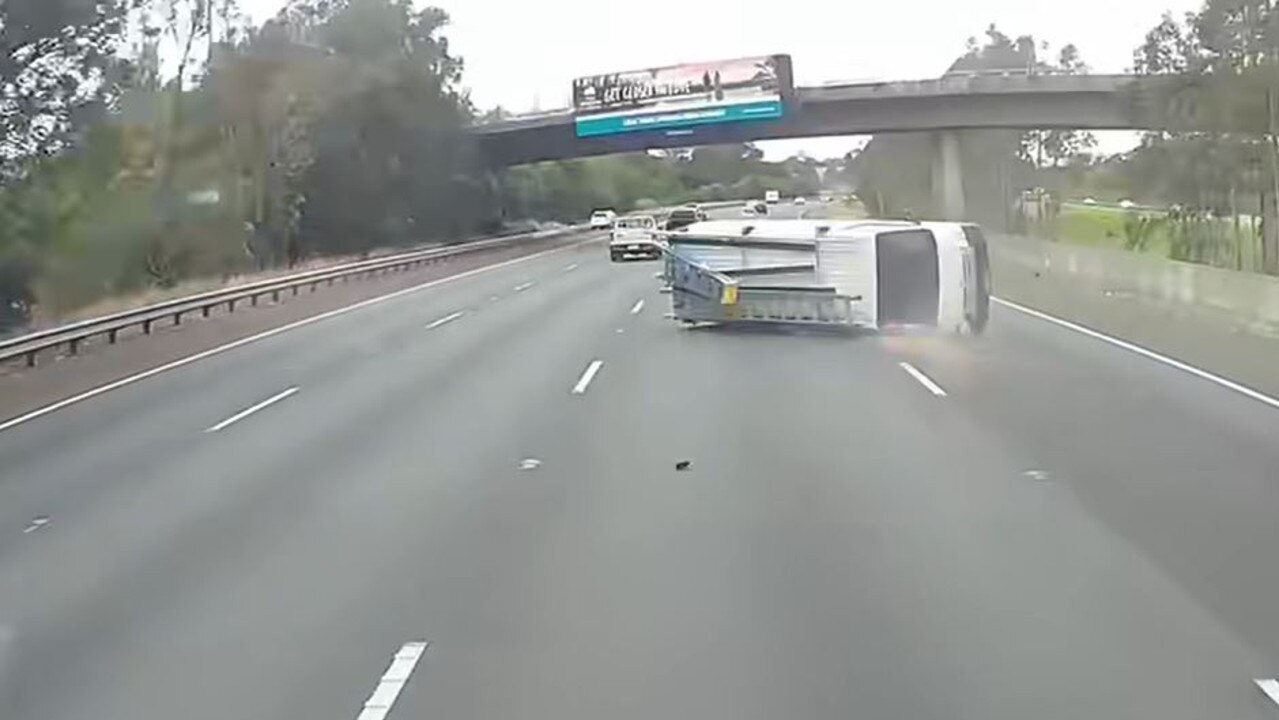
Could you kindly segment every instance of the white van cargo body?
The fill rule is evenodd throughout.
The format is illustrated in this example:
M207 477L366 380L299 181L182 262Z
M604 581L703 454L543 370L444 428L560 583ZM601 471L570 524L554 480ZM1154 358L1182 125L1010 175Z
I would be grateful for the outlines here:
M886 220L841 221L821 220L737 220L698 223L668 237L665 278L670 286L674 318L686 322L763 322L801 324L840 325L873 329L892 327L934 327L947 332L979 332L984 329L989 297L989 271L979 227L956 223L922 223ZM970 237L975 233L981 241L982 253L975 252Z

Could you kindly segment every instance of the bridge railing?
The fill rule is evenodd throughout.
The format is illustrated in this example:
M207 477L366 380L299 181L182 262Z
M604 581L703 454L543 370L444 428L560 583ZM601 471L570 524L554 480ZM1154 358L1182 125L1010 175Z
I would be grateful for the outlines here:
M569 107L555 109L505 113L498 117L485 117L475 118L474 125L485 125L505 122L548 117L554 117L567 115L573 113L573 108Z

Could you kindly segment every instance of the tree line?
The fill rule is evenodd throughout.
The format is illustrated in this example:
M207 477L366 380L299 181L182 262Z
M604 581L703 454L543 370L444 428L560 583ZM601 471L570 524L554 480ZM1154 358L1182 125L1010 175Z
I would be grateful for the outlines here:
M501 178L499 205L515 216L571 221L585 217L595 208L612 208L620 211L643 210L690 201L715 201L760 198L771 188L787 195L816 195L822 184L823 163L796 156L776 163L764 160L762 151L751 144L736 144L541 163L508 169Z
M1013 200L1025 189L1039 186L1046 181L1039 169L1065 166L1086 155L1097 143L1092 133L1064 130L1026 131L998 130L966 130L959 134L960 159L965 171L964 193L970 218L996 229L1016 229L1018 221ZM941 213L933 193L933 159L938 151L930 134L906 133L875 137L861 153L849 158L860 198L872 214L883 216L935 216ZM946 75L1002 71L1032 74L1079 74L1089 72L1076 46L1068 44L1053 52L1048 44L1029 35L1009 36L991 23L982 39L968 38L966 52L951 64Z
M234 0L4 0L0 13L0 330L54 318L104 298L175 286L191 278L213 278L294 265L309 258L495 233L523 221L579 221L599 206L622 211L696 199L759 197L765 189L816 192L817 171L803 163L770 163L751 145L573 160L502 169L486 167L465 129L479 114L463 84L464 61L449 48L446 11L433 7L416 8L412 0L293 0L263 26L251 26Z
M1161 129L1144 133L1138 148L1106 159L1081 157L1059 169L1053 182L1062 192L1114 201L1125 197L1140 205L1164 208L1165 212L1130 211L1124 221L1124 247L1143 250L1154 235L1162 235L1171 259L1279 274L1279 64L1279 8L1270 0L1206 0L1199 9L1177 17L1167 12L1151 27L1133 54L1133 71L1146 79L1130 96L1132 111Z
M361 252L377 246L459 237L494 225L489 189L463 133L473 111L460 84L462 66L442 34L449 17L437 8L414 9L409 0L295 0L262 27L251 27L232 0L8 0L0 9L0 109L5 139L0 152L0 323L19 324L37 307L51 315L113 295L172 285L191 277L220 276L294 263L316 254Z
M1134 53L1134 69L1157 81L1150 97L1138 99L1151 108L1166 130L1147 133L1138 149L1117 161L1113 170L1129 181L1136 197L1172 205L1167 220L1174 238L1169 249L1174 258L1240 268L1247 253L1259 253L1262 272L1279 275L1279 111L1279 7L1271 0L1207 0L1199 10L1177 18L1165 13ZM1248 232L1254 218L1259 219L1259 232Z

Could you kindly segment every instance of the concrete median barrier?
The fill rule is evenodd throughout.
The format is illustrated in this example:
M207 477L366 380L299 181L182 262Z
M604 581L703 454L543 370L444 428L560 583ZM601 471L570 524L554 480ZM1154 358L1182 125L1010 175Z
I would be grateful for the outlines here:
M1174 261L1154 256L1115 249L1079 246L1015 236L996 236L991 239L991 267L996 296L1069 320L1179 359L1274 394L1279 390L1279 317L1279 278Z

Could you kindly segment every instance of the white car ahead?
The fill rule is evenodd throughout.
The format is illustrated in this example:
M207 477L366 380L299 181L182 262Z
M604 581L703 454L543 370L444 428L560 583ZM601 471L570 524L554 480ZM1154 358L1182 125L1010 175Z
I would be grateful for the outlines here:
M656 219L648 215L632 215L619 218L613 223L609 248L611 261L618 262L632 258L644 258L657 259L661 257L662 247L656 235L658 229Z
M589 220L589 225L591 229L607 229L611 228L616 217L616 213L611 210L598 210L592 213Z

